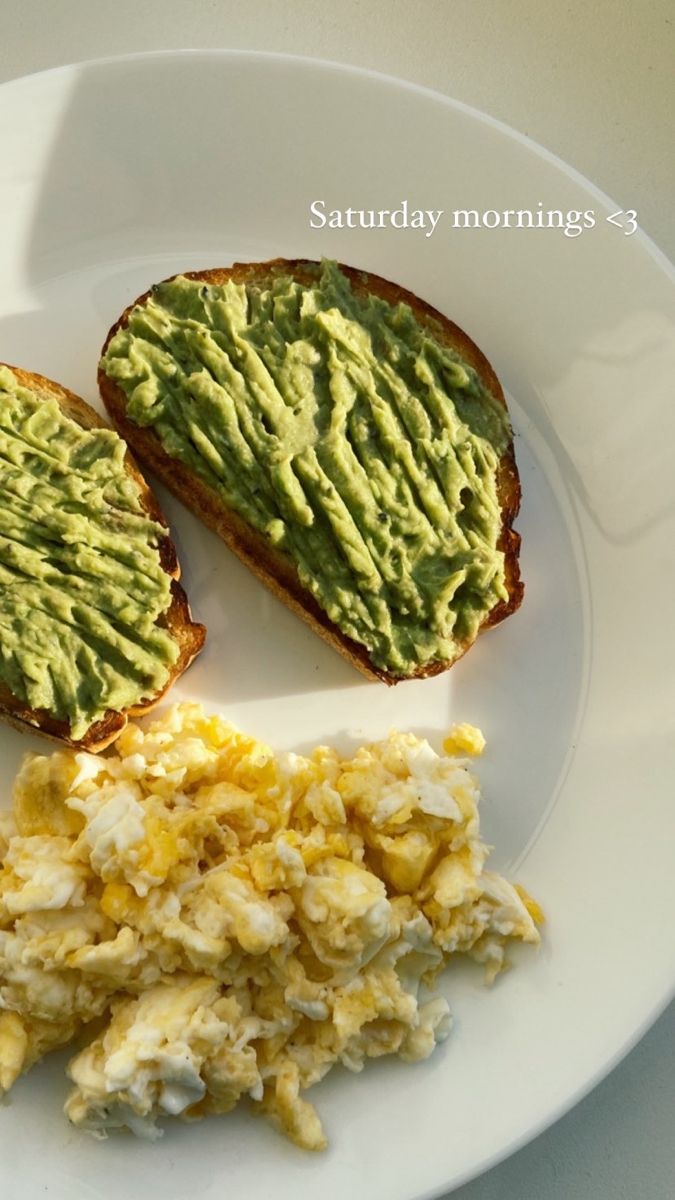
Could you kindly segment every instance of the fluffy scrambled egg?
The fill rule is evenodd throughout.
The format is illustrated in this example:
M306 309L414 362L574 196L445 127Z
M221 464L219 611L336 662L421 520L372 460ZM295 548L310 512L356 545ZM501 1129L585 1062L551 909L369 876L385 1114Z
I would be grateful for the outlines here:
M73 1124L101 1132L123 1126L149 1137L159 1136L158 1119L171 1114L189 1119L229 1111L246 1095L300 1146L320 1150L326 1139L316 1110L301 1095L337 1062L359 1072L367 1058L394 1053L407 1061L423 1060L450 1031L449 1005L435 989L436 976L451 955L464 952L485 965L490 979L502 968L508 939L537 943L540 912L525 892L483 868L488 850L479 840L478 787L464 756L481 752L483 736L470 726L455 726L439 757L424 740L398 732L345 758L322 746L307 757L279 754L193 704L181 704L144 729L130 724L105 757L67 751L27 758L15 783L13 813L0 813L0 1093L44 1054L86 1031L89 1041L67 1067L73 1086L65 1110Z

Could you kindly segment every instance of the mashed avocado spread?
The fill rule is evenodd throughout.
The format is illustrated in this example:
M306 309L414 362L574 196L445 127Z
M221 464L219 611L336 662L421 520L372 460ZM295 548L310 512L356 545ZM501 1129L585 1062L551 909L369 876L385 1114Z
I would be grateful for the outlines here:
M125 443L110 429L85 430L63 413L55 400L40 398L19 383L11 370L0 366L0 679L21 702L69 723L72 738L79 739L107 709L122 710L156 693L168 681L169 669L179 655L176 642L155 623L171 604L170 579L161 566L157 540L166 532L143 513L138 486L124 469Z
M507 413L471 368L419 323L408 306L357 294L336 264L324 261L304 284L280 272L265 285L209 284L181 276L157 286L110 341L101 367L127 394L129 418L140 426L151 426L168 454L186 464L236 512L295 563L301 581L339 630L367 648L373 663L394 675L407 676L429 662L454 660L461 646L474 638L485 615L506 596L503 555L497 548L501 519L496 487L496 468L510 436Z

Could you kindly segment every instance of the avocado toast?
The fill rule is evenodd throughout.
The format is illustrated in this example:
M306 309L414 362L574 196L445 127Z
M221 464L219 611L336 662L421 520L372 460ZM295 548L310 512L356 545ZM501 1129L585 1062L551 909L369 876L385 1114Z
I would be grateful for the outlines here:
M502 620L519 606L523 591L518 565L519 535L511 528L521 500L511 430L501 386L485 357L456 325L407 291L375 275L335 264L280 259L176 276L141 296L109 331L99 370L99 388L114 425L138 455L280 598L367 676L393 683L443 672L468 650L480 632Z
M160 508L120 438L82 399L45 377L0 363L0 716L21 729L29 728L70 745L97 752L113 741L132 716L153 707L201 649L206 631L192 620L186 596L178 581L180 573L175 550Z

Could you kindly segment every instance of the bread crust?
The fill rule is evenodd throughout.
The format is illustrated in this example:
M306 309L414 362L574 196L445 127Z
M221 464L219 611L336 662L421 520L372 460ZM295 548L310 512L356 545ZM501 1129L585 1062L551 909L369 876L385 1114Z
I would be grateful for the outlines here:
M206 633L205 627L193 621L187 597L180 583L180 567L167 522L156 498L143 477L131 453L127 450L125 458L125 469L138 486L144 513L163 526L167 533L160 539L158 548L162 567L171 578L171 604L157 623L167 629L178 645L179 653L164 689L147 700L121 711L108 710L102 718L91 725L82 739L71 739L69 724L53 717L47 710L31 708L13 694L4 682L0 681L0 717L21 732L34 732L71 747L96 753L112 743L126 725L130 716L140 716L156 706L177 679L187 668L202 648ZM65 415L85 429L110 428L106 421L81 398L59 384L43 376L6 363L0 363L12 372L20 384L44 400L55 399Z
M448 669L473 645L473 639L460 646L458 655L450 662L433 662L419 668L413 675L397 676L373 664L366 648L340 631L301 582L291 559L277 550L233 510L226 508L221 498L183 464L167 454L151 427L140 427L127 418L125 392L98 367L99 391L114 426L132 447L139 459L237 555L268 589L365 676L393 685L406 679L432 677ZM356 294L373 294L394 305L403 302L410 306L415 317L439 342L455 351L474 368L487 388L506 410L506 402L501 385L490 363L466 333L441 313L404 288L377 275L339 264ZM512 528L520 506L521 491L512 438L497 467L497 491L503 521L497 548L504 552L505 582L509 597L494 607L481 624L479 633L503 621L521 605L524 589L519 570L520 535ZM312 284L320 264L312 261L277 258L263 263L235 263L230 267L181 273L187 278L209 284L235 283L268 286L275 275L289 275L302 284ZM130 304L111 328L101 349L104 355L113 336L128 323L131 311L150 297L149 289Z

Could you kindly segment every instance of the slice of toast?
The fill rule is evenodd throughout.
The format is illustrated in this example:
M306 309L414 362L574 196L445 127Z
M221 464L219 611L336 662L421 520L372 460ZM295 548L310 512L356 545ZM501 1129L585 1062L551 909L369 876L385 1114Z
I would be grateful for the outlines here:
M186 595L179 582L180 570L174 544L170 536L167 523L156 499L139 470L128 450L124 462L125 470L137 486L143 514L166 529L157 546L161 567L171 579L169 605L156 623L167 630L177 646L178 653L165 686L156 694L122 711L107 710L102 718L91 724L82 738L72 738L70 724L44 709L33 709L13 693L4 681L0 679L0 717L20 731L30 730L79 749L98 752L113 742L127 723L129 717L142 715L156 705L176 680L188 667L203 646L206 631L204 626L193 621ZM56 400L63 414L84 429L110 428L104 419L78 396L48 378L1 362L0 367L6 367L20 384L40 400Z
M292 557L278 550L233 509L225 505L221 496L176 457L170 457L150 425L141 427L129 418L125 391L99 367L99 390L114 425L140 458L207 526L214 530L269 589L367 677L394 684L405 678L433 676L448 669L472 645L474 638L459 644L452 660L435 660L419 666L412 675L398 675L374 663L366 646L348 636L334 623L300 579ZM450 320L405 289L378 276L339 264L340 271L349 279L354 294L376 296L393 306L408 304L416 320L430 336L473 368L492 397L507 410L502 388L488 360L466 334ZM511 435L500 457L496 474L496 489L501 517L497 549L504 554L504 598L500 599L485 616L478 632L498 624L519 607L524 591L519 572L520 537L512 526L519 509L521 494ZM231 280L252 289L268 287L276 275L288 276L301 284L311 285L315 281L319 263L302 260L277 259L262 263L237 263L230 267L185 273L186 278L217 286ZM127 325L132 310L143 303L153 294L149 290L132 303L110 330L103 346L103 355L117 331Z

